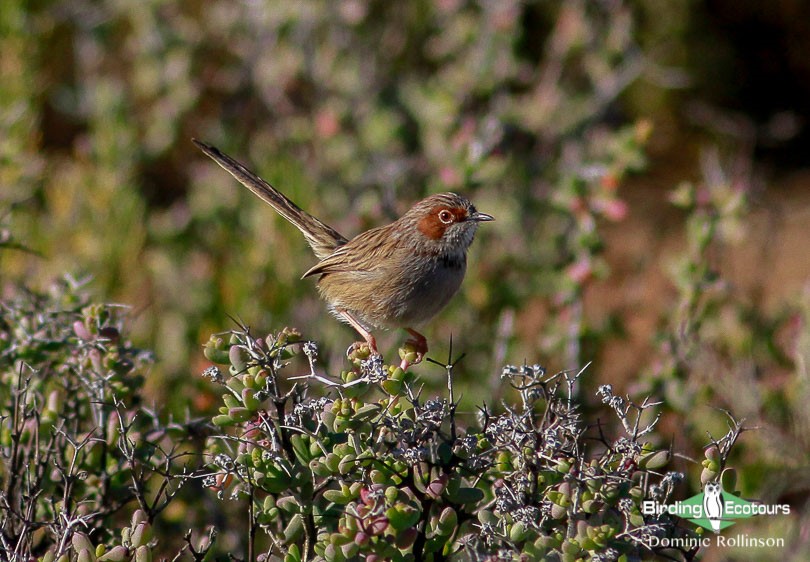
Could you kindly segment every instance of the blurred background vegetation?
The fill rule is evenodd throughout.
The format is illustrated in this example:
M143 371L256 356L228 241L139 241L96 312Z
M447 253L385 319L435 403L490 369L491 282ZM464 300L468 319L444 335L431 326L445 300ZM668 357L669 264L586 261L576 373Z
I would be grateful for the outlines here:
M465 407L510 397L498 378L504 362L540 362L552 370L576 368L593 361L582 396L591 396L599 383L665 400L669 437L700 459L707 432L725 433L723 407L759 430L744 435L736 454L743 493L768 501L791 501L793 517L757 523L758 533L799 538L808 532L810 394L805 363L810 347L810 264L806 256L810 95L810 4L797 1L577 0L558 2L500 0L233 2L6 0L0 15L0 208L5 245L11 236L35 252L0 251L0 282L43 287L65 272L84 280L101 299L129 305L135 343L155 351L157 362L147 383L152 402L171 411L211 412L216 398L199 373L207 366L200 349L211 333L234 327L229 314L262 331L291 324L321 343L327 365L335 372L355 334L328 316L311 282L298 277L315 262L299 233L198 152L188 139L198 137L239 158L302 206L348 236L393 219L427 193L461 190L498 221L480 228L462 293L426 330L434 358L446 359L452 334L454 351L468 354L458 369ZM419 374L438 389L444 371L423 366ZM391 332L380 343L393 349L405 336ZM683 464L695 492L699 469ZM803 556L800 545L775 557Z

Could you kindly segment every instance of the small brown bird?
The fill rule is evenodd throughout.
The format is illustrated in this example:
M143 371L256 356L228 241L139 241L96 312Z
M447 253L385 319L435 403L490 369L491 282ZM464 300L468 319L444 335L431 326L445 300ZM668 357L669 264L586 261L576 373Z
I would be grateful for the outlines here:
M453 193L432 195L415 204L407 213L393 223L366 231L349 240L327 225L301 209L280 192L238 162L214 147L192 138L200 149L302 232L319 262L305 273L302 278L317 275L319 292L335 316L353 326L367 342L372 352L378 353L371 329L403 327L413 336L409 340L417 349L417 363L427 352L426 338L412 328L430 320L445 306L457 291L465 275L467 250L472 242L479 222L493 220L492 216L477 211L467 198Z

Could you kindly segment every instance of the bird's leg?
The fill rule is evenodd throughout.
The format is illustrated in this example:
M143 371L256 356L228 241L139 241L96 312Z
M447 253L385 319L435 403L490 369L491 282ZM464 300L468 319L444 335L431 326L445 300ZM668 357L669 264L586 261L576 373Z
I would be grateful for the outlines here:
M344 310L339 310L338 313L363 337L366 343L367 343L372 354L379 355L375 338L352 314ZM362 342L356 342L350 346L347 351L347 355L348 355L357 348L358 344L362 344Z
M404 372L411 365L420 363L428 351L428 347L426 338L418 332L410 328L404 328L413 337L408 339L405 343L413 345L416 351L417 356L413 363L408 362L406 359L402 359L400 366Z

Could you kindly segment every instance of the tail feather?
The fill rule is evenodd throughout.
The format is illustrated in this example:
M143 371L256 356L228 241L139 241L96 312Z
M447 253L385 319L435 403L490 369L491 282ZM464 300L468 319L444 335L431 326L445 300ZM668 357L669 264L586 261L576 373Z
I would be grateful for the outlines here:
M299 229L302 233L318 259L320 260L331 254L335 248L346 243L347 239L330 227L300 208L267 182L249 170L244 166L215 147L204 143L196 139L191 141L236 179L255 194L270 205L284 218Z

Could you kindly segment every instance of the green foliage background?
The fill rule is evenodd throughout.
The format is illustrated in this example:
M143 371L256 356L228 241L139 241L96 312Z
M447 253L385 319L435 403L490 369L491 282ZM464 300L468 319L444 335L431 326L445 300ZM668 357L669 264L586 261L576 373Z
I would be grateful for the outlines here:
M326 317L311 285L297 278L312 262L299 235L198 154L188 139L197 135L242 158L302 205L349 235L393 218L426 193L450 189L467 191L481 208L499 217L497 226L481 230L462 297L429 329L436 351L455 333L455 341L489 370L494 366L489 353L500 315L568 289L559 272L578 259L589 260L599 248L599 234L595 222L616 198L603 185L614 188L626 171L641 167L645 126L614 136L605 119L627 82L641 71L629 8L576 4L556 10L517 3L326 3L196 4L122 2L105 4L45 3L32 10L17 4L4 12L4 63L7 135L3 172L7 199L20 207L13 226L45 260L4 258L10 275L46 278L59 270L92 275L99 292L134 306L139 332L162 358L162 376L184 383L195 346L230 313L253 325L273 321L314 325L340 357L349 333ZM526 357L536 356L537 339L520 342L508 337L504 343ZM585 201L584 225L570 215L575 199ZM545 351L564 350L562 340Z
M576 368L596 357L591 391L600 381L599 350L623 337L622 315L608 311L603 322L592 322L585 299L595 280L609 278L612 264L605 259L605 225L626 221L628 207L621 197L631 174L643 186L647 154L678 128L673 122L689 72L710 74L691 41L701 25L692 1L524 2L512 1L314 2L8 1L0 13L0 191L8 231L41 256L11 250L0 253L1 279L45 286L64 272L92 277L92 290L106 299L130 305L135 341L156 351L157 362L147 382L152 401L171 411L211 411L215 397L198 374L205 366L200 347L210 333L230 328L229 314L259 328L290 324L321 340L326 362L336 371L354 334L327 315L311 283L298 278L314 262L299 234L197 152L188 139L197 136L238 157L300 204L348 236L391 219L426 194L442 190L463 190L498 221L481 228L461 295L426 330L434 355L445 357L452 333L454 349L468 353L459 374L464 406L506 395L497 376L505 359L547 363L552 369ZM700 455L707 428L722 434L724 417L711 407L727 408L762 429L745 437L739 451L742 492L760 497L786 478L798 483L797 515L779 533L794 533L806 519L808 394L804 365L808 341L806 296L799 295L770 312L741 298L725 280L714 258L743 237L749 197L725 155L736 151L735 138L704 135L683 148L684 170L667 179L667 191L687 179L672 198L684 211L686 250L666 273L672 282L657 327L649 336L656 350L643 373L626 373L634 391L650 391L672 410L672 429ZM721 146L718 157L705 157L697 175L699 145L709 140ZM426 382L439 385L443 375L423 368ZM403 334L393 334L382 341L393 348Z

